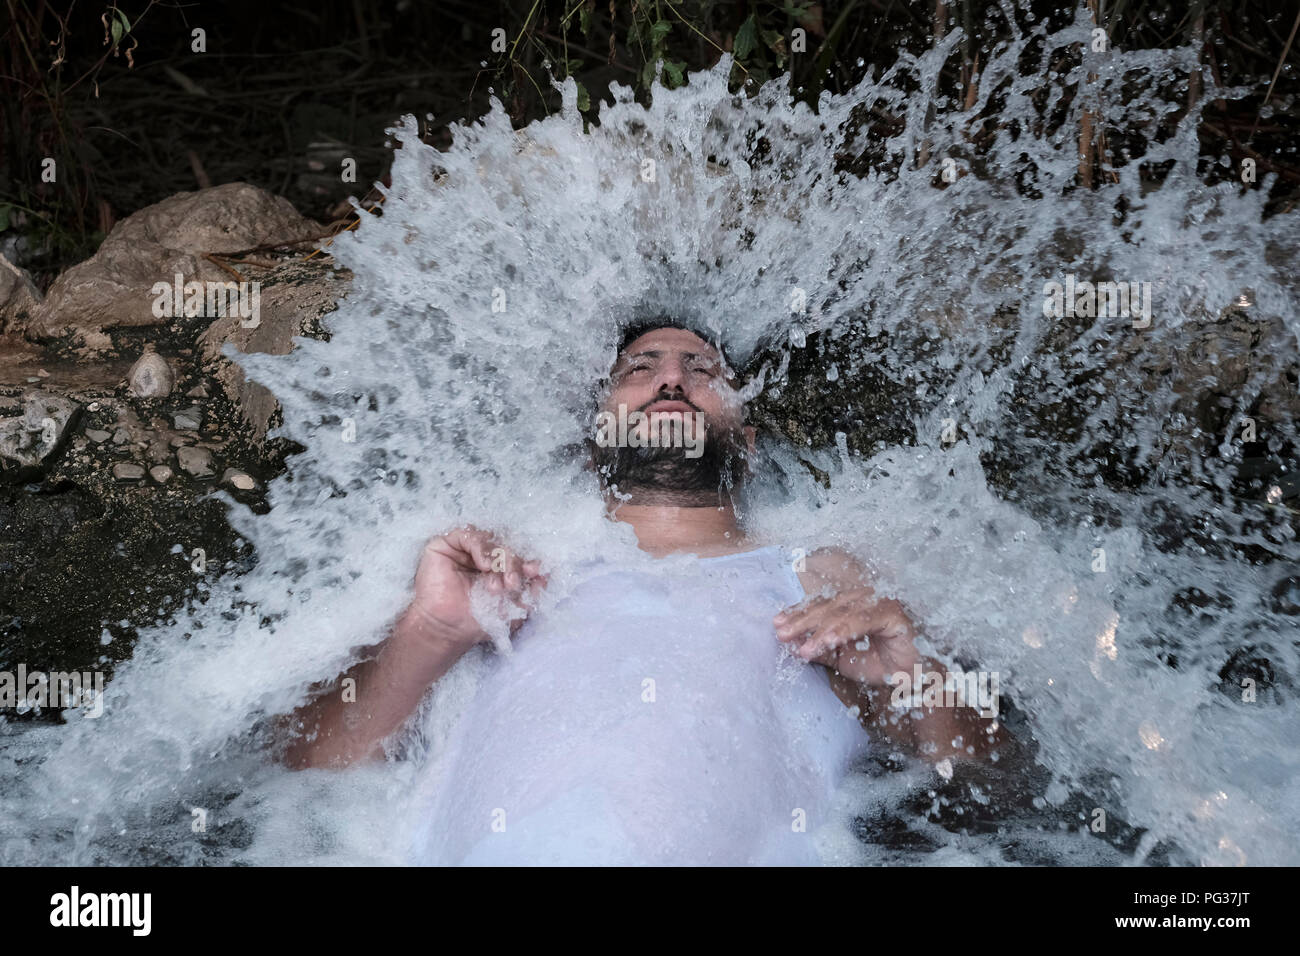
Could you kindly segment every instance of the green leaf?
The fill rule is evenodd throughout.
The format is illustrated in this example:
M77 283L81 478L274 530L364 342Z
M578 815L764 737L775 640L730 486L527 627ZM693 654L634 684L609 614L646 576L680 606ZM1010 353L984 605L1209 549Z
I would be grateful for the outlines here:
M577 82L577 98L576 105L578 110L583 112L588 111L591 107L589 92L581 82Z
M591 18L590 10L584 5L580 12L580 28L585 38L590 38Z
M121 11L114 7L112 8L113 18L110 29L113 47L116 48L124 35L130 32L130 22L126 15Z
M751 14L742 24L735 36L733 44L733 54L738 61L747 57L756 47L758 38L758 30L755 15Z
M651 27L651 40L653 44L660 44L672 28L672 23L665 20L661 20L654 23Z
M675 89L683 85L684 80L683 73L683 69L686 64L682 61L664 61L664 70L668 75L669 81L668 85L670 89Z
M656 75L656 62L646 62L641 73L641 83L647 89L651 87Z

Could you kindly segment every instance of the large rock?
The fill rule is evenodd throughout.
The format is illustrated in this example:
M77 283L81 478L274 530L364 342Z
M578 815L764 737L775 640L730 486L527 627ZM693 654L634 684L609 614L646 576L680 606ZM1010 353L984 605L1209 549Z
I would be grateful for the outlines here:
M65 444L72 425L78 417L80 406L70 399L59 395L33 391L24 396L22 413L17 417L0 421L0 471L6 479L16 481L30 480L40 474L46 465Z
M203 360L210 364L214 374L257 440L264 438L271 419L279 407L273 394L260 384L247 380L240 368L222 354L227 343L240 352L289 353L295 337L316 334L320 317L334 310L349 288L348 275L320 262L290 261L260 274L260 322L249 328L237 315L216 319L198 341Z
M62 273L51 286L44 300L31 311L23 331L31 339L53 338L69 334L82 341L103 342L103 330L116 327L149 326L170 320L153 314L153 284L172 281L178 272L186 280L229 282L233 277L205 258L205 254L229 254L260 247L304 241L320 235L323 227L298 213L288 201L245 183L233 183L189 193L180 193L136 213L116 225L94 256Z
M9 326L19 329L27 324L41 302L41 296L29 273L10 262L4 255L0 253L0 334L4 333Z

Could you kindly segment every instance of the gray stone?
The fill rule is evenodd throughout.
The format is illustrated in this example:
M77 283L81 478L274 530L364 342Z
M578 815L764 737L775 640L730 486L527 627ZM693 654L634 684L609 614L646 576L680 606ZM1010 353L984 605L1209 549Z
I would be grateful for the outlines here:
M177 459L181 470L193 477L208 477L213 474L212 457L211 453L206 449L184 446L177 450Z
M0 332L12 321L17 326L25 325L30 314L35 312L41 301L41 296L30 275L26 270L14 265L4 255L0 255Z
M98 444L108 440L111 436L110 432L98 429L87 429L85 432L86 437Z
M147 348L128 373L128 387L132 395L141 398L164 398L170 394L175 384L175 374L166 360L151 348Z
M145 475L145 470L142 465L132 462L119 462L113 466L112 471L114 478L119 481L137 481L143 479Z
M161 464L156 465L149 469L149 473L155 482L161 485L167 483L173 476L173 471L168 465Z
M24 395L23 410L21 416L0 422L0 470L17 472L20 478L40 469L66 441L71 426L80 412L79 404L63 396L34 391Z
M185 393L187 397L198 399L205 399L209 397L209 395L205 387L201 385L199 385L192 388Z
M202 422L203 413L201 408L197 405L173 414L174 427L180 430L197 430Z
M151 443L148 447L147 456L150 461L157 463L168 461L171 455L171 450L167 442L158 440Z
M193 435L181 434L175 434L170 440L171 447L177 447L193 443L197 437Z
M131 438L129 430L124 427L118 427L115 431L112 438L113 443L121 445L127 443Z

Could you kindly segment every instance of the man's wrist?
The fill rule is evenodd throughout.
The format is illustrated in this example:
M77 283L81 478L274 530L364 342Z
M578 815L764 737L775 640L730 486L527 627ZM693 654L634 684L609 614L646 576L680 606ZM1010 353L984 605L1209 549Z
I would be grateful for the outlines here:
M869 689L890 691L897 685L896 676L901 673L912 679L915 666L919 663L925 670L929 661L914 647L909 648L909 653L902 655L890 655L887 660L877 654L874 663L869 653L868 642L865 638L858 642L852 642L841 648L834 662L834 670Z
M468 636L454 632L413 603L406 609L393 627L392 636L402 644L409 645L421 652L437 656L452 655L458 658L477 642L480 635Z

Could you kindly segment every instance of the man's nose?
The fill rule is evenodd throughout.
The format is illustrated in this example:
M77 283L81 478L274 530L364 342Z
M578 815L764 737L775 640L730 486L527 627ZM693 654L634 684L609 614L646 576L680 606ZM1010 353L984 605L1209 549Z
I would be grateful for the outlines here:
M684 364L681 360L673 358L666 358L660 362L656 371L656 378L655 387L657 391L679 391L684 392L685 380L686 380Z

